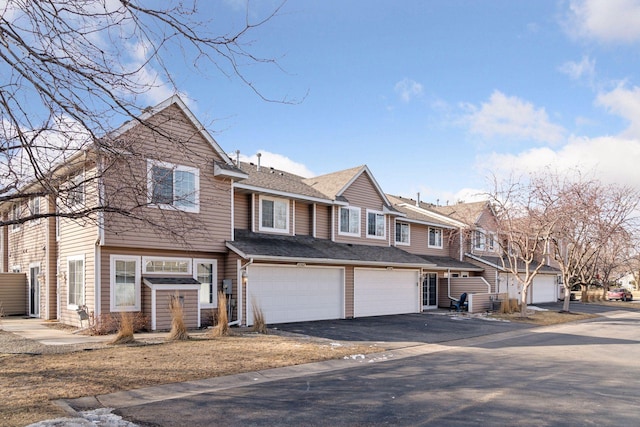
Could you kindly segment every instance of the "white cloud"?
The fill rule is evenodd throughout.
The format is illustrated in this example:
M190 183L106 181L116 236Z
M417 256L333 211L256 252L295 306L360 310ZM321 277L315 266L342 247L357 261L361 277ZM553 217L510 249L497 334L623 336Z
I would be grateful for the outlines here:
M569 7L569 11L567 15L566 30L572 37L592 39L604 42L622 42L627 43L640 41L640 0L571 0Z
M543 148L536 148L516 154L501 154L497 153L477 159L476 166L483 170L489 170L499 178L509 176L513 174L519 175L534 172L538 172L546 168L560 172L566 172L579 170L584 173L593 175L605 183L616 183L622 185L630 185L640 190L640 174L636 160L640 158L640 140L615 137L600 137L596 138L576 137L571 137L566 145L558 150L553 150L547 147Z
M565 131L561 126L551 123L544 108L537 108L532 104L517 97L509 97L499 91L494 91L488 102L482 103L481 108L471 105L465 106L472 111L466 116L465 121L468 125L470 132L486 138L501 137L549 143L557 143L563 140Z
M559 71L567 75L574 80L579 80L584 79L591 83L595 74L595 59L591 59L587 56L583 56L582 60L580 62L576 62L570 61L566 62L559 67Z
M621 134L626 137L640 137L640 87L636 86L628 90L624 84L620 84L616 88L609 92L599 94L596 99L596 104L603 106L611 113L621 116L629 121L629 127Z
M280 170L304 177L311 177L316 175L303 164L294 161L287 157L280 154L269 152L265 150L257 150L261 154L260 163L262 167L272 167L275 169ZM241 154L239 159L244 162L251 162L257 165L258 161L258 157L257 154L249 156ZM231 154L232 159L236 157Z
M394 87L394 91L399 95L403 102L410 102L413 98L421 96L423 92L423 85L413 80L406 78L396 83Z

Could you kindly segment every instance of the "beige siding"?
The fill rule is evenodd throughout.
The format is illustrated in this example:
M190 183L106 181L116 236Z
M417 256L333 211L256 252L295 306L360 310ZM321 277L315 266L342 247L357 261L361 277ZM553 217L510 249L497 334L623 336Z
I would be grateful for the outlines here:
M439 285L438 294L439 292L438 303L438 307L448 308L450 305L449 295L454 298L459 298L461 294L465 292L468 294L484 294L489 292L487 285L480 277L470 277L466 278L450 278L450 295L449 292L449 281L445 278L439 279Z
M348 201L350 206L361 208L360 229L360 237L347 236L339 234L339 221L335 220L335 238L336 242L385 246L389 246L389 239L390 233L388 216L385 220L386 226L386 235L384 239L372 238L367 238L367 210L371 210L379 212L383 212L384 203L382 198L368 174L363 173L347 188L343 194ZM336 218L339 218L339 207L335 207Z
M170 302L172 298L176 296L184 298L183 303L184 320L185 324L188 329L194 329L198 327L197 322L197 309L198 305L197 296L197 291L183 290L156 290L156 330L170 330L172 321L170 309Z
M234 196L234 228L238 229L251 230L251 195L243 193L236 193Z
M492 266L476 261L475 259L466 257L465 261L473 264L484 269L481 275L492 287L492 292L497 292L497 282L496 284L498 273L498 269Z
M10 272L8 253L8 237L9 227L5 226L0 228L0 272ZM0 213L0 218L4 218L2 213Z
M332 221L331 217L332 207L324 205L316 205L315 217L316 237L320 239L331 239L331 225Z
M237 264L240 257L233 252L229 252L228 256L225 259L223 264L221 264L220 270L224 272L224 276L223 279L231 279L233 292L232 295L232 308L230 321L234 321L238 319L238 305L244 303L244 301L238 301L238 269ZM243 292L243 299L245 294ZM245 313L244 309L242 313Z
M27 311L27 294L25 290L27 287L27 275L23 273L0 273L0 315L24 315Z
M295 235L312 235L312 213L313 205L299 201L296 201L295 206Z
M214 177L213 161L222 161L219 155L193 126L179 108L173 105L152 119L170 139L141 125L125 133L121 138L130 151L137 153L125 160L121 158L111 164L111 159L103 159L106 171L104 183L104 196L106 200L131 212L132 217L115 214L105 214L105 245L169 249L180 248L198 251L225 251L225 241L231 237L231 180ZM193 213L147 206L147 159L196 168L199 172L199 213Z
M410 228L410 245L396 244L398 248L402 249L410 253L420 255L445 256L450 256L451 250L450 234L448 230L442 228L442 248L433 247L429 247L428 243L429 229L430 227L424 224L408 223ZM394 221L393 231L395 240L395 223ZM402 220L398 220L398 222L403 222Z
M345 318L353 318L354 316L354 266L346 266L345 269Z

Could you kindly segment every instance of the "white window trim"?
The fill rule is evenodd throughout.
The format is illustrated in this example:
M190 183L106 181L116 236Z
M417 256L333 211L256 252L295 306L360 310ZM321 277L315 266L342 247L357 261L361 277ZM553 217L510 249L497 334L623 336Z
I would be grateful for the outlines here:
M76 304L69 303L69 296L70 286L69 282L70 278L69 271L69 263L73 261L77 261L81 260L83 265L82 284L82 293L83 291L82 300L86 305L86 268L85 255L77 255L75 256L68 256L66 264L66 297L67 309L72 310L76 310L80 307Z
M28 203L29 215L40 215L42 212L42 205L41 201L40 196L33 196L29 199ZM37 218L31 221L30 220L30 225L34 225L39 223L41 218ZM34 208L36 204L36 199L38 208L36 213Z
M428 230L427 243L429 248L433 248L442 249L443 247L443 231L441 228L433 227L429 227ZM435 230L440 232L440 244L438 245L432 245L430 241L431 230Z
M151 256L142 257L142 264L141 269L144 275L158 276L175 275L187 275L191 276L193 269L192 258L174 257ZM166 261L187 262L187 272L150 272L146 271L146 265L148 261Z
M82 172L74 176L69 180L71 184L70 183L69 189L69 193L77 191L78 186L82 185L82 190L81 194L83 199L74 204L68 203L68 207L71 208L79 207L83 206L86 202L86 190L85 171L83 170ZM70 198L70 193L67 199L68 201Z
M398 240L398 235L396 231L395 235L395 241L396 245L406 246L410 246L411 242L411 225L406 222L398 221L394 224L399 225L406 225L408 230L407 237L407 242L404 242L400 240Z
M361 237L361 208L352 206L342 206L338 208L338 235L357 237ZM358 222L358 233L347 232L343 232L341 226L342 222L342 218L341 211L343 209L352 210L357 212Z
M21 204L19 203L14 203L11 207L11 220L17 220L20 218L21 210ZM20 230L20 223L16 223L11 225L10 230L12 232L16 232Z
M486 247L486 235L484 231L480 229L474 231L473 242L473 249L481 251L485 251ZM479 240L481 244L477 245L478 240L478 236L482 236Z
M139 256L111 254L110 259L110 312L118 312L141 311L141 257ZM115 269L116 261L136 261L135 292L135 302L134 306L118 307L115 304L115 278L116 280Z
M147 201L149 206L162 209L176 210L193 213L199 213L200 204L199 195L200 197L199 169L194 167L153 160L148 159L147 162ZM171 204L157 204L152 202L153 191L152 172L153 165L154 166L170 169L174 172L177 171L182 171L189 172L194 174L194 207L190 207L178 206L173 203ZM174 182L174 203L175 201L175 180Z
M366 237L372 239L378 239L385 240L387 233L387 223L385 214L381 211L366 209ZM382 217L383 230L383 234L380 236L373 234L369 234L369 214L381 215Z
M275 232L284 233L289 233L290 211L290 204L288 199L272 197L260 195L258 204L259 206L259 210L258 227L259 231ZM286 206L286 225L284 229L272 227L264 227L262 224L262 204L263 200L271 201L275 203L278 202L283 202ZM274 225L275 223L275 217L274 219Z
M486 233L485 236L485 245L488 251L495 252L495 241L496 237L495 233Z
M204 303L200 302L200 293L198 297L199 303L201 308L218 308L217 275L217 260L213 259L193 259L193 278L197 280L198 276L197 265L200 264L212 264L212 277L214 290L213 297L213 303Z

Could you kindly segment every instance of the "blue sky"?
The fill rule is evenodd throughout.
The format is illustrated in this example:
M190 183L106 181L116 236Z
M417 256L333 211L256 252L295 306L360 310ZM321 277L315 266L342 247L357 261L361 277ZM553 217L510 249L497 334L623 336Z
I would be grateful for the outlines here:
M245 73L266 98L300 100L290 104L264 102L244 84L210 69L196 75L181 67L179 57L172 66L179 86L196 116L206 125L221 146L230 153L239 149L244 157L263 152L262 164L305 175L317 175L366 164L387 193L413 197L420 191L422 200L442 203L474 199L474 195L488 188L488 176L522 175L547 167L560 171L578 168L605 181L640 187L640 1L632 0L467 0L336 1L288 0L275 17L252 34L251 53L277 60L280 68L265 63L245 68ZM201 12L224 24L245 18L244 2L224 1L214 7L203 1ZM249 18L257 20L278 3L267 0L249 3ZM160 102L165 94L160 89L149 94L149 101Z

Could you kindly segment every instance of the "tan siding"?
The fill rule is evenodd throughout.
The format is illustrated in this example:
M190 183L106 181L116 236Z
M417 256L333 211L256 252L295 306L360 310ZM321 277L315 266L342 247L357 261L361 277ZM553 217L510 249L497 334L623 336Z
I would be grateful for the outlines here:
M331 239L331 217L332 207L324 205L316 205L316 237L322 239Z
M345 269L345 318L354 318L354 266L346 266Z
M232 304L232 315L229 321L234 321L238 319L237 315L238 313L238 304L245 302L243 301L238 302L238 272L237 261L241 258L233 252L230 252L220 267L221 274L224 276L220 279L232 279L232 291L233 289L232 298L235 304ZM244 309L242 313L245 313Z
M25 291L27 287L27 275L24 273L0 273L0 314L5 315L24 315L27 311L27 295Z
M384 203L383 199L367 174L363 173L347 188L343 194L348 201L350 206L361 208L360 229L360 237L352 237L338 234L339 221L336 220L335 227L336 242L385 246L389 246L389 225L388 216L385 220L387 231L384 239L372 238L367 238L367 209L380 212L383 211ZM339 208L336 206L336 218L339 218Z
M468 278L450 278L450 295L454 298L459 298L462 293L465 292L469 294L473 293L486 294L489 290L486 283L479 277L470 277ZM448 308L450 304L448 289L448 280L445 278L439 280L439 292L438 303L439 307Z
M234 228L238 229L251 230L251 226L250 222L251 216L251 194L237 193L234 196Z
M312 235L311 221L312 219L312 205L300 201L296 201L295 206L295 235Z
M196 291L186 290L156 290L156 330L167 330L171 329L171 314L169 306L172 297L177 296L184 298L183 303L184 320L185 324L188 329L194 329L198 327L197 322L197 308L198 304Z
M141 220L130 219L118 214L105 214L105 245L170 249L178 247L199 251L225 251L225 241L231 237L231 181L213 177L213 162L223 160L176 106L172 106L153 119L171 139L160 135L143 126L137 126L123 135L121 139L139 155L107 167L104 192L106 200L130 211ZM147 190L147 158L199 169L199 213L191 213L153 207L145 207Z

